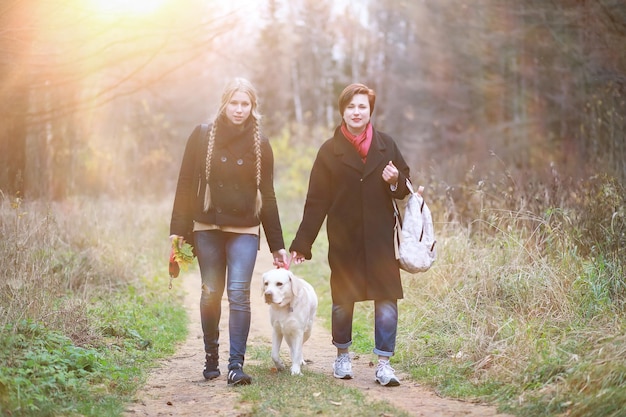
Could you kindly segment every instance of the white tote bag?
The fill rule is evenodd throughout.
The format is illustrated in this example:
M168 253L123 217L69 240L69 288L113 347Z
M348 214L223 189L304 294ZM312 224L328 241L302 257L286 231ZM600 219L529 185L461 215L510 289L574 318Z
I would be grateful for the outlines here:
M403 216L400 212L397 202L392 198L396 217L395 235L396 253L400 268L411 273L425 272L429 269L436 259L434 228L431 213L423 198L419 193L415 192L409 179L407 179L407 186L410 192L407 198L406 205Z

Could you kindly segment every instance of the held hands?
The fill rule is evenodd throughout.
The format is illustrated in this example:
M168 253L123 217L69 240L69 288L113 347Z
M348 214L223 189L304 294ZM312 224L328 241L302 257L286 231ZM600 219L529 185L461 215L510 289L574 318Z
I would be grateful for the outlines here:
M273 252L273 264L277 267L288 268L289 263L288 254L286 250L284 249L280 249L280 250Z
M302 254L296 251L293 251L291 254L291 259L294 264L298 265L304 262L305 260L305 256Z

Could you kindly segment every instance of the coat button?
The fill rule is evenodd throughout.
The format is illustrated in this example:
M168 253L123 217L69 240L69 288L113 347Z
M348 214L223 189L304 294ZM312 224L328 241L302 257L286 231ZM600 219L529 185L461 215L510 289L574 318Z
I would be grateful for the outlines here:
M217 213L222 213L222 209L218 207L217 210L216 208Z
M221 162L225 162L227 161L227 157L225 156L223 156L220 158Z
M243 166L243 161L242 159L238 159L237 162L237 164L241 166L242 164Z

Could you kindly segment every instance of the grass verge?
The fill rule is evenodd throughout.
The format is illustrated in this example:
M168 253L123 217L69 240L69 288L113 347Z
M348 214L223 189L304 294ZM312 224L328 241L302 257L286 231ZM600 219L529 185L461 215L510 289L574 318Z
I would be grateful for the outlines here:
M405 297L399 304L399 329L393 366L447 397L492 403L517 416L620 416L626 406L626 288L624 258L626 227L624 188L614 182L595 179L590 183L565 190L580 206L538 206L515 210L497 204L515 204L510 194L503 203L478 189L464 200L481 203L452 210L433 200L432 211L444 218L461 209L481 208L470 223L438 222L438 240L438 261L426 274L403 275ZM157 359L172 353L176 341L184 339L186 323L181 294L167 290L167 222L170 207L157 202L73 201L50 204L3 199L0 203L0 412L4 416L118 416ZM266 387L254 385L241 391L243 398L253 404L254 416L284 410L277 387L302 398L302 407L331 413L338 401L361 415L364 402L358 391L326 389L316 375L305 374L306 383L293 387L283 375L263 374L271 366L265 364L253 371L274 382ZM328 325L331 311L324 231L315 243L313 259L298 268L316 288L320 301L318 317ZM358 353L370 353L373 346L373 303L359 303L355 312L353 349ZM292 240L302 207L288 202L282 209L287 244ZM386 405L368 405L364 408L384 412Z
M167 290L165 252L167 248L141 243L165 241L163 229L151 223L151 219L163 218L164 208L152 203L135 205L131 211L129 203L109 201L78 201L46 205L5 200L0 203L0 251L3 275L0 284L0 416L120 416L132 395L144 382L148 372L158 359L172 354L175 343L186 337L187 317L181 303L182 295Z

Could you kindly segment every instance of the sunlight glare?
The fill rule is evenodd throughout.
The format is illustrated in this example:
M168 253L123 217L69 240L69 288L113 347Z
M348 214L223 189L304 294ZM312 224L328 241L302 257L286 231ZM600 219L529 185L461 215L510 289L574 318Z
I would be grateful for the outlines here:
M90 0L96 12L100 14L125 15L135 15L139 16L143 15L147 15L154 12L162 6L165 0Z

